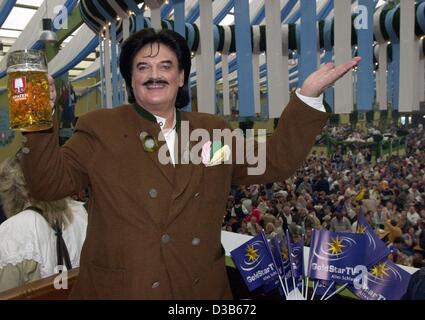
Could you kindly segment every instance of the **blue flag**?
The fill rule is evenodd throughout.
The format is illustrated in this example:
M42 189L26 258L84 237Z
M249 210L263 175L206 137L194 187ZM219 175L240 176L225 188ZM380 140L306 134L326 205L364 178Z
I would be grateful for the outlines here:
M260 233L239 247L231 251L231 255L237 267L249 290L251 291L263 285L272 279L277 276L277 270L272 258L267 242L262 234Z
M313 287L316 290L314 294L316 295L314 296L323 296L330 286L333 285L333 282L324 280L316 279L316 282ZM311 260L313 256L311 253L311 249L310 248L310 252L308 265L310 266L311 264ZM315 242L313 240L316 234L314 231L311 236L311 243Z
M283 277L284 278L288 279L292 276L289 256L289 252L287 244L287 239L282 235L276 235L270 242L270 247L274 249L275 255L276 256L275 260L280 272L280 273Z
M292 282L287 281L292 276L288 253L287 242L286 238L282 235L278 234L270 240L269 245L277 267L278 272L281 276L285 286L285 290L288 286L290 291L293 289ZM280 292L283 297L284 294L281 285L280 280L277 276L264 286L264 290L266 293L278 287Z
M370 267L366 276L367 278L367 282L361 284L357 290L354 285L349 287L361 300L400 300L405 293L411 276L412 275L389 260L385 260Z
M286 232L287 236L288 249L291 268L292 273L295 279L302 278L304 277L304 239L302 236L301 240L295 243L292 242L288 229Z
M378 236L375 231L370 225L362 213L359 213L358 217L356 233L365 234L368 239L368 248L366 256L366 266L370 266L381 260L385 259L389 254L389 250L385 244Z
M310 249L309 264L309 277L322 280L346 283L352 283L355 277L361 272L356 270L358 266L365 266L368 243L365 235L352 233L334 232L323 229L321 230L313 230L313 232Z

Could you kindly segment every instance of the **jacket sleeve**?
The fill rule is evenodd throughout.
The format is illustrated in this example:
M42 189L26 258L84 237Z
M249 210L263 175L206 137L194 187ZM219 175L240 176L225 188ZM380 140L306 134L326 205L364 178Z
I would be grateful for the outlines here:
M56 121L53 129L45 131L24 134L27 140L23 149L22 147L22 167L25 177L28 189L32 197L39 200L46 201L50 201L60 199L82 190L89 184L88 170L89 162L94 153L94 135L85 116L80 118L72 136L63 147L59 147L58 130L58 126Z
M246 160L244 164L235 164L233 170L232 183L238 185L242 185L283 181L292 176L307 156L315 142L315 138L321 131L327 121L329 114L317 110L305 104L298 98L295 93L292 93L290 101L280 117L278 125L271 137L264 143L255 144L251 151L246 148ZM258 160L256 164L253 160ZM234 146L232 151L235 152Z

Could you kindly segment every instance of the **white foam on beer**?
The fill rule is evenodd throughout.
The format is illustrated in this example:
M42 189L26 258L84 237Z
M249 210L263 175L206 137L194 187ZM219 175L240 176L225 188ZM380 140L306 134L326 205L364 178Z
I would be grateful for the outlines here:
M8 67L7 72L7 73L16 72L25 72L32 71L47 72L47 69L41 65L39 64L17 64L19 65L15 65Z

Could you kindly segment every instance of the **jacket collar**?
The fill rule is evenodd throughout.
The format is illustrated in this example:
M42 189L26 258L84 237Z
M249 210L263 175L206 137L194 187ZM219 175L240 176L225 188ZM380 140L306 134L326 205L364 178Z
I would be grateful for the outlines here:
M137 114L139 114L141 117L150 122L157 123L156 117L151 113L138 104L137 103L133 103L132 105ZM180 110L176 108L176 131L178 131L180 129L181 125L181 114Z

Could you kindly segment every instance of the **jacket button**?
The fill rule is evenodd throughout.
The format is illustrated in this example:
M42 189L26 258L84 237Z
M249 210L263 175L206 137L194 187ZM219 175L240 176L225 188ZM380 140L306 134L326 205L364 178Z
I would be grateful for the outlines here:
M200 239L195 237L195 238L192 239L192 245L195 246L199 245L200 243Z
M30 149L27 147L25 147L21 149L22 153L25 154L29 154L30 153Z
M22 135L22 142L25 143L29 140L28 139L26 136Z
M195 285L199 283L200 279L199 278L195 278L194 281L194 283Z
M163 234L161 237L161 242L165 244L166 243L170 242L171 238L172 237L168 234Z
M149 190L149 196L152 198L156 198L158 194L157 190L153 188Z
M155 289L159 287L160 286L160 282L154 282L152 285L152 289Z
M198 191L194 196L195 199L199 198L200 193Z

